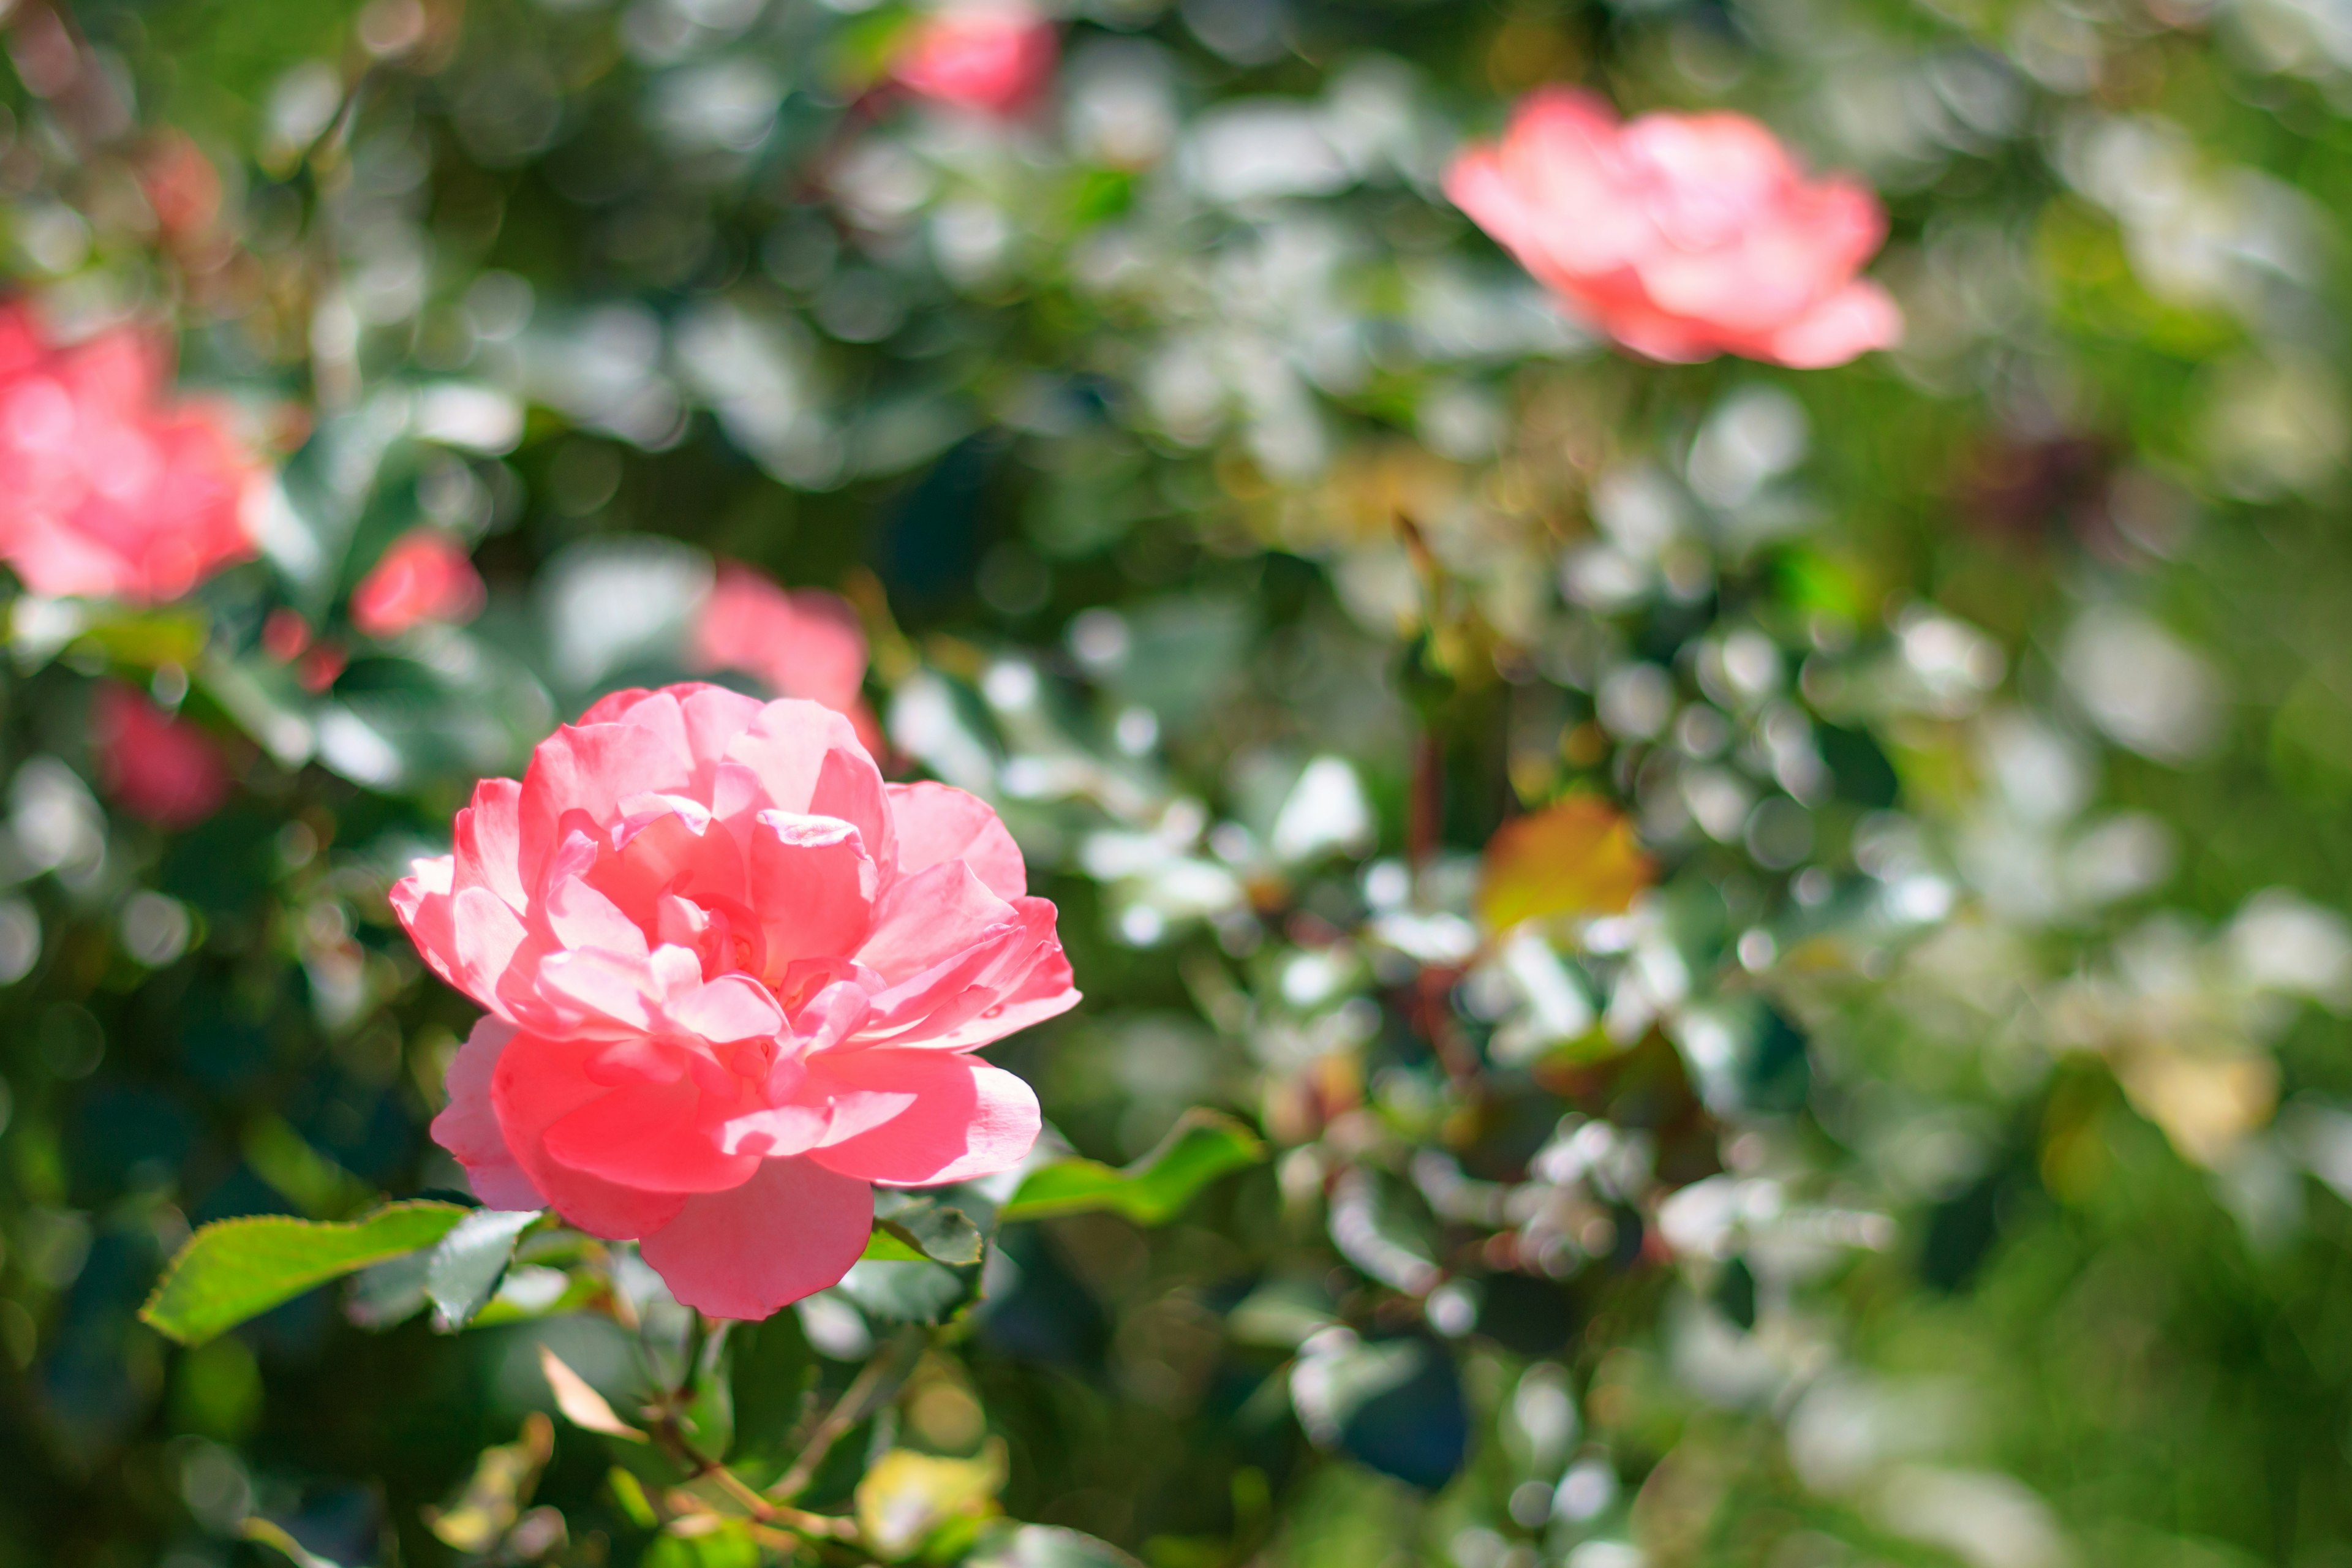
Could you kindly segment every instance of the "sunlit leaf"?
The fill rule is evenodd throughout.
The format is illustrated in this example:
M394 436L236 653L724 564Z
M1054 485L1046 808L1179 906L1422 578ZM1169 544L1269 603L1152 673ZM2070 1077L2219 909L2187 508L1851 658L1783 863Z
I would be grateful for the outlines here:
M452 1203L406 1202L387 1205L358 1222L325 1223L273 1215L219 1221L200 1228L182 1248L141 1310L142 1321L181 1343L199 1343L326 1281L400 1255L435 1245L471 1211Z
M238 1532L245 1540L269 1547L285 1556L299 1568L343 1568L342 1564L311 1552L281 1526L265 1518L255 1516L244 1520L238 1527Z
M1217 1112L1197 1109L1186 1113L1155 1150L1123 1169L1084 1159L1064 1161L1032 1172L999 1217L1006 1222L1107 1210L1145 1225L1160 1225L1175 1216L1206 1186L1221 1175L1258 1162L1265 1155L1263 1143L1241 1122Z
M604 1396L559 1358L552 1350L542 1344L540 1348L541 1367L556 1400L559 1409L569 1421L582 1429L626 1440L645 1443L647 1435L622 1421Z
M1507 822L1487 843L1476 912L1489 931L1502 931L1525 921L1562 916L1590 917L1622 913L1654 878L1654 865L1638 846L1630 822L1609 803L1590 795L1571 795L1549 806Z
M992 1511L994 1496L1005 1479L1005 1454L1001 1441L978 1458L943 1458L899 1448L886 1453L869 1468L856 1489L856 1514L864 1543L879 1556L895 1561L911 1554L944 1525L960 1518L975 1518Z
M989 1541L965 1561L964 1568L1140 1568L1136 1560L1108 1543L1077 1531L1059 1527L1023 1524Z

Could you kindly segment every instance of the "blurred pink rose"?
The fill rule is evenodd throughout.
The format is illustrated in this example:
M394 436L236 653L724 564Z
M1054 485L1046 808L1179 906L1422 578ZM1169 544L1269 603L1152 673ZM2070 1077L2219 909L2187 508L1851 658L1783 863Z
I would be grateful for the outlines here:
M352 625L367 637L391 637L426 622L459 624L479 614L486 598L485 586L462 543L437 530L421 527L404 535L387 550L352 593L350 607Z
M187 828L213 815L226 800L230 786L226 766L215 741L198 725L163 711L138 691L110 682L97 689L92 713L92 738L100 788L110 800L130 814L171 829Z
M538 746L523 781L485 780L456 820L454 854L420 861L393 892L394 908L434 970L489 1010L449 1070L450 1102L432 1128L487 1203L510 1209L551 1206L576 1226L608 1238L634 1238L678 1300L719 1318L759 1319L842 1278L870 1234L872 1184L922 1186L1006 1170L1025 1156L1040 1127L1037 1101L1024 1081L970 1053L1077 1002L1050 902L1027 896L1021 852L985 803L940 784L887 784L841 715L805 700L759 700L710 686L684 685L611 696Z
M231 436L221 412L205 405L165 399L168 357L160 342L131 329L116 329L70 347L54 344L27 307L0 306L0 553L34 592L155 603L175 598L223 566L253 554L245 518L259 473Z
M1872 192L1849 178L1806 179L1769 129L1738 113L1649 114L1622 125L1606 103L1586 92L1550 88L1522 101L1499 144L1471 148L1457 158L1445 181L1450 199L1580 313L1622 345L1659 361L1697 361L1723 352L1801 368L1833 365L1900 341L1899 310L1879 284L1854 276L1885 239L1885 216Z
M1058 56L1058 37L1052 23L1016 5L973 4L939 11L915 25L891 69L896 80L919 96L955 107L1002 117L1019 115L1040 98L1053 77Z
M845 598L819 589L788 592L752 568L725 562L693 630L689 657L694 668L703 671L733 670L756 678L775 696L803 698L849 716L868 752L879 756L885 742L862 694L869 650L857 612Z

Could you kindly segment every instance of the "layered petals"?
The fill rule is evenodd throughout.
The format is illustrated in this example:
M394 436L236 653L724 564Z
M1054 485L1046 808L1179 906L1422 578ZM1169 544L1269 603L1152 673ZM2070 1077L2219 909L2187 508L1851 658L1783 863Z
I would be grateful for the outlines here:
M486 780L456 822L451 855L419 861L392 894L394 910L430 965L490 1012L450 1070L451 1102L434 1128L488 1202L553 1208L594 1235L635 1239L682 1300L720 1316L756 1316L836 1279L858 1253L870 1220L870 1185L958 1181L1016 1165L1038 1134L1037 1101L1020 1079L967 1053L1073 1006L1078 998L1049 902L1028 896L1020 851L985 802L939 784L887 786L846 718L805 699L762 703L716 688L690 686L609 697L539 747L522 781Z
M1885 291L1855 277L1885 237L1885 215L1872 192L1849 179L1808 180L1767 128L1738 113L1652 114L1622 125L1605 103L1589 93L1550 88L1522 101L1500 143L1465 150L1447 174L1448 197L1579 314L1628 349L1663 362L1699 361L1724 353L1804 368L1839 363L1900 341L1901 317Z

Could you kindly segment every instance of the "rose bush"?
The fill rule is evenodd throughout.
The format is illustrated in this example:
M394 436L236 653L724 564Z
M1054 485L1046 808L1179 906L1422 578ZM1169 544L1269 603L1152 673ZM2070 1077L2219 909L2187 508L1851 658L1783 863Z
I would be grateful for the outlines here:
M155 603L177 597L217 569L254 553L247 520L259 487L258 471L236 445L218 407L167 398L168 355L161 341L128 327L110 330L80 342L59 342L32 309L18 303L0 311L0 555L36 593Z
M1455 161L1445 181L1450 198L1592 325L1633 351L1661 361L1699 361L1724 353L1799 367L1831 366L1899 341L1901 316L1883 287L1854 275L1885 238L1885 216L1868 187L1846 178L1807 180L1769 130L1739 113L1648 114L1622 125L1604 100L1580 90L1542 89L1518 105L1500 142L1471 148Z
M1017 1165L1039 1133L1038 1104L1027 1084L970 1053L1076 1004L1051 902L1027 896L1022 854L986 804L940 784L887 784L843 716L804 700L758 700L712 686L684 686L608 697L539 746L522 781L486 780L457 820L453 855L420 862L393 894L401 921L434 970L490 1011L457 1057L434 1136L464 1164L484 1201L508 1209L551 1206L585 1231L634 1239L678 1300L715 1316L753 1320L839 1279L859 1255L871 1227L871 1186L951 1183Z
M1021 5L969 4L940 11L916 23L891 70L896 80L917 96L957 108L999 117L1015 116L1035 103L1053 78L1059 48L1054 25Z

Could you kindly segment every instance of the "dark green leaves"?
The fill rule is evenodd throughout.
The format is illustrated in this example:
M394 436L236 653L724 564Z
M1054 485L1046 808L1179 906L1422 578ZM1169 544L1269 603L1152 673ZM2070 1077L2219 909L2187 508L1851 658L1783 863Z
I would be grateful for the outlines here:
M1173 1217L1215 1178L1261 1160L1264 1152L1260 1141L1241 1122L1213 1111L1196 1110L1187 1112L1154 1151L1123 1169L1084 1159L1066 1161L1032 1172L1000 1216L1005 1223L1108 1209L1143 1225L1161 1225Z
M180 1343L200 1343L325 1281L438 1242L470 1213L458 1205L433 1202L404 1202L387 1205L357 1222L322 1223L277 1215L220 1221L198 1229L175 1258L140 1313L142 1320Z

